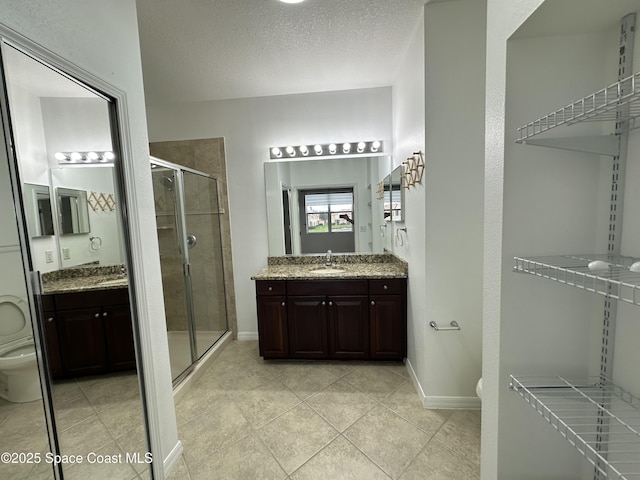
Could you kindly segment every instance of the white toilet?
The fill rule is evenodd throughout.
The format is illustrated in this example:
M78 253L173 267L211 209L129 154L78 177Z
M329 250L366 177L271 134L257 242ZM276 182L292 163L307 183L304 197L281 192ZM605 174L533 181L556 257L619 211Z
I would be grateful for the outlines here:
M36 360L36 355L34 341L31 326L29 310L26 301L18 297L10 295L0 296L0 397L12 402L20 403L34 401L42 398Z

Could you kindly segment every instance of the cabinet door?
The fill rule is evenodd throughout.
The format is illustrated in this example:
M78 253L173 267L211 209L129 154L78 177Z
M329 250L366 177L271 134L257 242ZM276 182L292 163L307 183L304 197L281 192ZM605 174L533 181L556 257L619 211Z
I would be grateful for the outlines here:
M133 332L129 307L128 305L104 307L102 313L105 331L109 370L116 371L132 370L136 368L136 362Z
M370 302L371 354L371 358L378 359L401 360L406 356L406 320L402 295L371 295Z
M290 357L295 358L328 358L327 325L327 302L325 296L288 296L288 319L289 335Z
M259 343L260 355L266 358L287 358L289 354L288 328L287 323L286 297L282 296L259 296L257 299L258 321Z
M64 376L88 375L106 372L108 367L102 313L98 308L70 310L58 312L56 317L58 324L58 337L63 366Z
M369 314L367 306L367 295L357 296L337 296L329 297L328 309L329 343L329 351L332 358L344 359L367 358L369 354Z
M44 323L43 327L45 340L45 347L48 364L52 378L60 378L63 373L62 363L58 338L56 315L54 311L43 311Z

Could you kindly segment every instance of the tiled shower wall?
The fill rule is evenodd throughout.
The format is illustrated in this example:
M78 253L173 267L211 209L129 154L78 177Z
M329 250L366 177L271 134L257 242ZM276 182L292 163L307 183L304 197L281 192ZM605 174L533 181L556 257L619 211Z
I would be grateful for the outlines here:
M226 165L224 145L224 138L213 138L209 139L157 142L150 143L151 156L208 174L218 179L220 207L225 213L219 216L220 222L224 269L224 281L227 309L228 327L233 333L233 337L237 338L237 322L233 276L232 252L230 230L229 206L228 199ZM170 323L168 329L171 330Z

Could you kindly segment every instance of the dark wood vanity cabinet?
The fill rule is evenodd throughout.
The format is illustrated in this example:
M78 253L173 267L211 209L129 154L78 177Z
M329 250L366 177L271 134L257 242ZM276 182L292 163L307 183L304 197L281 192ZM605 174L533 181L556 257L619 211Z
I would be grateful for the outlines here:
M43 296L44 327L47 352L52 378L65 378L136 369L134 344L128 295L128 290L124 288L48 295Z
M406 279L363 280L257 280L256 284L260 353L265 359L282 358L328 359L375 359L402 360L406 355Z

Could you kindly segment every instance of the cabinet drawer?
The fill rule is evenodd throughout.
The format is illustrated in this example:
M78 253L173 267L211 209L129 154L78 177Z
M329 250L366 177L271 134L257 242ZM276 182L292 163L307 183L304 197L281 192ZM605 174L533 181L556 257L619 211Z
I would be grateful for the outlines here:
M120 288L116 289L110 289L58 294L55 295L55 304L57 310L64 310L82 308L100 307L110 305L127 305L129 302L129 293L127 288Z
M402 294L406 284L406 279L400 278L391 278L387 279L377 279L369 281L369 293L374 295L395 294Z
M256 281L256 291L257 295L284 295L286 292L286 282L281 280L266 280L262 281Z
M339 295L344 294L348 295L367 294L367 280L337 280L300 280L288 281L288 286L287 290L289 295Z

